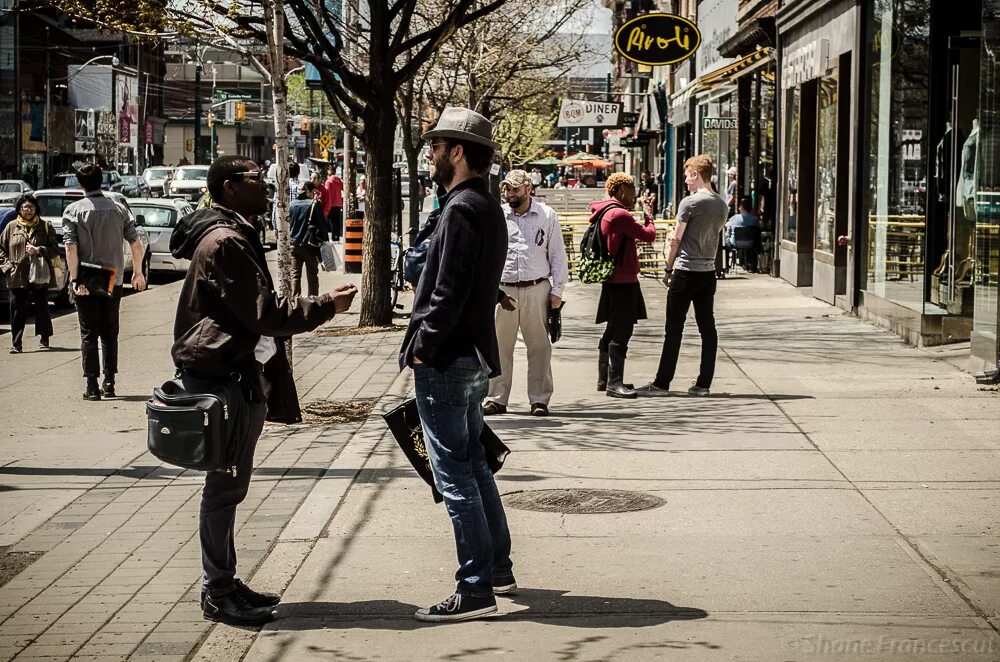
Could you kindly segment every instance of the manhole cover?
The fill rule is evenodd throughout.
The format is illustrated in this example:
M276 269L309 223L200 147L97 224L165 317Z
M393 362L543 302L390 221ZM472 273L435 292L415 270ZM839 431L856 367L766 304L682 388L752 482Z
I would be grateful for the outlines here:
M568 514L595 514L640 511L658 507L666 503L663 499L646 493L620 490L584 489L548 489L515 492L504 495L504 503L512 508L532 511L553 512Z

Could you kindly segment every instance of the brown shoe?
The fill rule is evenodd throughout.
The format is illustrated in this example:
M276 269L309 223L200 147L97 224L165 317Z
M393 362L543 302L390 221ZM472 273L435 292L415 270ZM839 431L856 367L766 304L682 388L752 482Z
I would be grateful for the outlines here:
M531 405L531 414L534 416L549 416L549 411L547 405L540 403L535 403Z
M488 401L483 407L483 412L484 416L489 416L494 415L505 414L507 410L506 406L494 401Z

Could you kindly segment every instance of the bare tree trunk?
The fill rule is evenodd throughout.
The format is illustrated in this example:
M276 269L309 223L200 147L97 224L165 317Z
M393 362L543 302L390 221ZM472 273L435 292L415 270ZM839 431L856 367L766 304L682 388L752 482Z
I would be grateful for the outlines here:
M363 254L362 297L359 326L384 326L391 323L392 313L390 290L390 243L392 227L393 198L385 193L394 190L392 179L394 137L398 122L391 96L366 118L365 125L374 129L365 133L368 139L364 143L366 154L366 185Z
M409 246L414 242L419 226L420 205L422 201L419 196L421 186L418 174L420 146L420 139L413 127L415 110L414 105L414 82L411 78L399 96L400 104L400 117L404 138L402 142L409 176L408 182L409 190L408 224Z
M277 230L278 264L278 293L282 296L292 296L291 263L292 262L288 215L289 203L289 151L287 135L287 91L284 67L284 0L263 0L263 4L268 40L269 66L273 99L277 173L276 178L275 217ZM292 364L292 343L288 341L285 345L290 368Z

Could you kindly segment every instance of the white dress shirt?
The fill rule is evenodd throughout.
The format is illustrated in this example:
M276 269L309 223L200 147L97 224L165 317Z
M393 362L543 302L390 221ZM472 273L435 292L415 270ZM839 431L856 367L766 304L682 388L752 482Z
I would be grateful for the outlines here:
M551 208L533 199L525 214L516 214L507 203L502 206L507 221L508 237L507 258L501 279L501 283L513 283L551 277L551 293L561 297L568 278L568 264L561 227L556 212Z

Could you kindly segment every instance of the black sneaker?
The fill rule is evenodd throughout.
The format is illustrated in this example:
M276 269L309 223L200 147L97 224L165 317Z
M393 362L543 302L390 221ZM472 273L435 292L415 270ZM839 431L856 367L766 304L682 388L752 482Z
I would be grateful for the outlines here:
M113 380L108 380L106 379L101 387L101 394L103 397L112 398L117 397L115 390L115 384Z
M453 622L469 620L491 615L497 613L497 606L494 596L480 597L465 595L457 592L439 604L430 607L418 609L414 615L416 620L424 622Z
M263 593L255 591L246 584L241 579L235 579L235 593L247 603L251 607L257 608L277 606L280 602L280 596L269 593ZM207 594L204 588L201 592L201 599L200 604L204 610Z
M96 380L88 380L86 388L83 397L84 400L93 401L101 401L101 393Z
M255 626L262 625L274 619L274 611L269 607L252 607L234 591L222 597L206 597L203 604L203 619L235 626Z
M497 595L513 594L518 590L518 586L515 580L512 578L502 583L494 583L494 594Z

